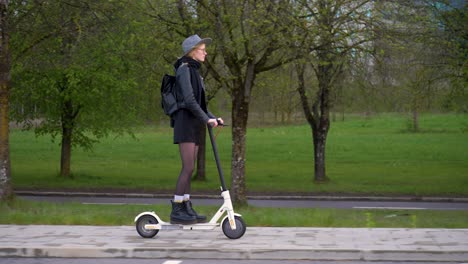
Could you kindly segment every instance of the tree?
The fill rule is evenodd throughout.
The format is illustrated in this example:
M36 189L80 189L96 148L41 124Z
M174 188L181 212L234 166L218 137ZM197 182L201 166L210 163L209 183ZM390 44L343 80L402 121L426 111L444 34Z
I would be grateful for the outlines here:
M453 100L450 95L453 91L457 91L461 80L463 80L463 65L465 61L463 53L463 41L462 10L454 9L443 3L447 1L428 0L419 2L389 1L380 5L386 21L383 26L386 33L382 35L377 47L381 51L377 55L377 60L386 62L378 65L385 65L387 69L382 80L387 79L393 90L393 95L398 101L397 111L409 111L411 115L410 130L419 132L419 112L440 108L441 104L441 98L447 98L447 103ZM445 15L448 13L452 14L450 22L447 21Z
M336 82L341 75L346 58L354 53L365 52L369 49L367 45L373 38L373 29L371 9L373 1L368 0L350 1L322 0L314 1L300 1L302 13L297 27L302 29L301 33L309 32L310 39L305 53L311 55L309 61L317 80L318 85L315 96L311 101L307 92L306 71L306 61L296 63L298 78L298 89L301 99L303 111L312 130L312 134L314 150L314 182L324 182L329 180L326 174L325 154L327 137L330 126L330 110L332 106L331 96L335 88Z
M432 4L429 5L439 30L437 45L442 51L443 56L441 56L439 63L438 71L439 81L446 83L449 87L444 99L443 106L446 110L468 111L466 103L468 99L468 69L467 65L468 57L468 30L466 26L468 23L468 6L466 1L460 0L447 1L439 0L428 1Z
M8 17L9 15L8 10L9 0L0 0L0 78L0 201L10 200L13 196L13 189L11 183L11 170L10 163L9 140L9 101L10 79L10 73L11 65L9 43L9 24Z
M232 131L231 186L234 202L241 204L246 204L245 168L246 164L246 145L247 125L252 92L258 74L269 71L294 60L298 56L290 48L295 39L293 38L291 24L291 3L287 1L247 1L240 2L236 1L199 1L200 9L199 15L206 21L205 25L212 25L210 29L214 35L216 48L219 52L219 57L212 58L208 66L213 77L217 82L226 87L231 97L232 107Z
M251 107L251 112L250 116L255 112L254 120L250 117L249 116L250 121L256 124L280 122L282 124L291 124L293 121L294 115L300 108L299 96L296 90L296 86L295 69L293 65L289 64L261 74L257 78L255 84L255 89L252 93L252 101L256 102Z
M15 84L12 90L16 108L13 115L17 121L29 123L33 120L40 120L39 125L34 128L37 134L50 134L52 138L61 137L61 153L60 176L71 177L71 155L73 146L80 146L89 150L94 143L111 132L122 133L137 119L135 111L141 99L136 85L133 48L135 39L132 33L131 24L126 23L123 11L127 6L125 1L113 2L73 1L42 1L24 2L34 11L18 25L18 30L14 36L16 61L13 73Z
M207 67L213 79L230 94L232 103L232 147L231 174L232 178L231 187L234 202L241 204L246 204L245 168L246 158L246 135L248 116L251 97L257 74L268 71L294 60L296 56L289 48L291 43L295 41L290 31L291 8L290 1L273 1L267 0L257 1L247 0L242 2L231 0L225 1L203 0L190 2L180 0L166 7L160 6L159 10L154 9L152 16L163 22L173 33L167 32L169 36L177 34L181 41L189 34L197 33L202 36L210 36L215 39L209 52ZM180 20L176 19L176 14Z

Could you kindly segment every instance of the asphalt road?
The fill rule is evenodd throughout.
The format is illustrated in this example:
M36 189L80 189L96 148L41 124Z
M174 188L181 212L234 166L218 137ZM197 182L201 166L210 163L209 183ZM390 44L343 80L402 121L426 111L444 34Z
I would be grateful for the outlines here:
M411 210L468 210L468 202L449 202L407 201L395 200L391 201L387 200L383 201L375 200L332 200L310 199L248 199L249 205L260 207L287 208L326 208L359 209L388 209ZM125 197L103 197L63 195L17 195L24 199L37 201L60 202L77 202L85 204L114 204L118 205L127 204L140 204L144 205L161 204L169 204L170 197L166 198ZM222 199L200 199L194 198L193 202L198 205L211 205L218 206L222 204Z

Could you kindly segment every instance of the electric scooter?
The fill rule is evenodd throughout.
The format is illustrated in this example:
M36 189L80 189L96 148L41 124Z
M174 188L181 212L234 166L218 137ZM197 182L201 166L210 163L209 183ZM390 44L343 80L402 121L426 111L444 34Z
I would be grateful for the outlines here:
M135 217L136 229L139 235L144 238L152 238L161 230L213 230L221 225L222 230L225 236L231 239L237 239L243 236L246 230L246 225L240 214L235 213L230 196L229 190L226 189L224 178L219 159L218 152L214 136L213 135L212 127L208 125L208 130L211 143L218 171L221 184L221 195L224 201L223 203L216 213L208 223L200 223L188 225L176 224L172 224L168 222L164 222L154 211L150 212L144 212Z

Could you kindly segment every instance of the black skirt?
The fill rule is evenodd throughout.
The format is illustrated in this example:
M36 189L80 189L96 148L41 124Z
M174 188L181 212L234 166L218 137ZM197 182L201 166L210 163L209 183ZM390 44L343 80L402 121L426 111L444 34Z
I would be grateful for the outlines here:
M196 145L200 145L201 141L202 133L205 133L205 124L201 121L196 118L189 110L183 109L179 109L172 117L172 122L174 130L174 144L177 144L187 142L192 142L196 144Z

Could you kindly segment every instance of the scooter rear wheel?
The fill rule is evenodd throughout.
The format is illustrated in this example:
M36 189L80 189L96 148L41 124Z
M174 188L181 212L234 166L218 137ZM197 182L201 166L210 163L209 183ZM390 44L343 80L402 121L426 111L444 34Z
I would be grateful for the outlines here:
M151 238L155 236L159 231L158 229L146 229L145 226L147 224L158 224L158 223L157 219L153 216L149 215L144 215L140 217L139 217L136 223L136 229L139 235L144 238Z
M228 238L233 239L237 239L243 236L246 231L246 225L242 218L238 216L235 216L236 229L235 230L231 229L231 228L228 217L227 219L226 217L222 224L222 228L223 232Z

